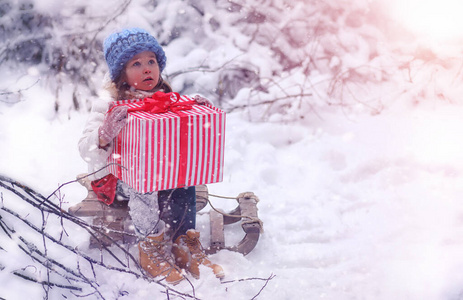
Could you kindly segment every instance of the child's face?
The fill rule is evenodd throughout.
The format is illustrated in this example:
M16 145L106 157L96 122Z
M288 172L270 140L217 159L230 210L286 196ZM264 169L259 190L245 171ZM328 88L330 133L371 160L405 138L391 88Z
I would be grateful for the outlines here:
M157 84L159 80L160 74L159 67L154 53L149 51L139 53L129 60L125 67L126 82L132 87L139 90L148 91L153 89Z

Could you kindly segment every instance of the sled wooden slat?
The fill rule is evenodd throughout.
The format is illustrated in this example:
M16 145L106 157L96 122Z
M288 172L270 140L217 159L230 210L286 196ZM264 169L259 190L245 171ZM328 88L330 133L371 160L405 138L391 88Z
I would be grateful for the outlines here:
M212 209L209 213L210 217L210 247L206 251L210 253L214 253L221 249L225 248L224 225L224 220L223 215L216 211Z
M85 199L79 203L69 208L68 211L72 215L80 217L126 217L128 214L128 209L127 205L120 207L116 208L112 206L108 206L99 200L96 195L93 191L90 184L90 180L84 176L87 174L82 174L77 176L79 183L84 186L87 190L87 195ZM208 190L206 185L200 185L196 187L196 211L202 210L208 203Z

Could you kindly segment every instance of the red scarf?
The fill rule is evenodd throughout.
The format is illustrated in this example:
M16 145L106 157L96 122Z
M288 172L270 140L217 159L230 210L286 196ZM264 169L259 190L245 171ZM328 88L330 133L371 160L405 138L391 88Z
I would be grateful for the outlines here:
M91 185L93 190L96 194L98 199L108 205L112 204L114 201L116 193L116 190L118 178L112 174L109 174L104 177L93 181L92 180Z

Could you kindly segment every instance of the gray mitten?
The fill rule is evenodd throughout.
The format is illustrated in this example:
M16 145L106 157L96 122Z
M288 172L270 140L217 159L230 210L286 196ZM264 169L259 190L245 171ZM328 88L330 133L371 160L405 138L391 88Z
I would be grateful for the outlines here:
M127 114L128 106L117 106L110 111L106 116L104 121L102 125L99 129L99 134L100 146L104 147L110 143L118 134L123 127L127 124Z
M195 100L197 104L203 105L206 104L212 106L213 106L212 102L209 100L199 95L195 95L194 100Z

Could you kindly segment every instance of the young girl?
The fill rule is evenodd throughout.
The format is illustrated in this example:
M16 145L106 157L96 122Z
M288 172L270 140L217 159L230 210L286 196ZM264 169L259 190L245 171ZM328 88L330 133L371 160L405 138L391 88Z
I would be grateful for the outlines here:
M127 200L135 230L140 239L139 248L141 266L154 277L165 276L167 282L175 284L184 279L180 269L185 269L195 277L199 278L199 265L203 264L211 268L218 278L224 277L223 270L219 265L213 264L207 259L199 241L199 232L195 231L196 203L195 188L191 187L140 194L125 183L103 169L93 176L92 186L99 199L110 205L117 205ZM92 173L105 167L109 156L113 149L113 140L127 123L127 106L117 106L110 110L113 102L130 99L141 99L153 95L155 91L172 92L171 88L162 78L161 74L166 64L166 55L156 39L143 29L131 28L110 35L104 42L104 55L109 69L110 81L107 86L111 96L107 99L99 99L93 103L91 114L79 143L79 150L83 159L89 163L89 172ZM203 102L208 100L199 98L198 102Z

